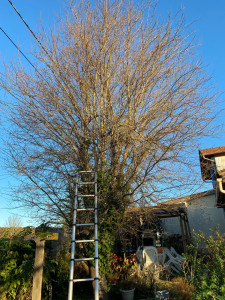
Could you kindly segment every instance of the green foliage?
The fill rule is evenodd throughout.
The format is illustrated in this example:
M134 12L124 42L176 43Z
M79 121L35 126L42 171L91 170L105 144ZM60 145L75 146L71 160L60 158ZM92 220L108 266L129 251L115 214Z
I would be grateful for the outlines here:
M115 242L115 234L116 222L117 220L111 211L111 216L105 217L106 218L101 218L100 223L98 237L99 235L99 243L98 247L99 253L99 266L100 274L104 275L108 272L110 263L111 262L110 255L114 246Z
M102 173L98 170L98 192L101 198L99 198L98 207L99 212L98 216L99 220L98 236L99 242L99 267L100 273L103 277L108 272L111 261L110 256L114 249L115 241L118 234L119 224L121 224L121 219L123 218L125 210L129 203L129 196L124 196L129 194L129 186L126 185L122 177L114 177L108 166L108 171L106 170ZM107 167L107 161L106 164Z
M220 300L224 299L225 291L225 272L224 274L225 266L225 234L220 234L218 228L212 231L213 234L208 237L205 236L203 232L201 232L198 234L194 233L194 243L188 247L186 256L185 254L186 262L184 268L186 276L194 287L194 291L195 299L213 299Z
M51 250L50 243L46 242L45 253L46 253L45 258L44 270L43 275L43 286L42 299L45 300L59 299L57 300L63 299L67 296L68 288L68 284L70 257L69 248L66 244L64 250L60 251L55 255L53 255Z
M34 259L34 251L35 247L33 242L21 240L19 241L12 241L8 239L1 239L0 242L0 297L5 297L9 300L14 299L30 299L31 288L32 282L33 269Z
M70 243L65 243L62 249L56 253L52 252L51 246L51 242L46 242L45 253L45 260L43 276L42 300L63 300L67 298L68 294L68 283L70 267ZM87 282L89 283L77 284L74 287L74 293L75 299L91 299L92 295L92 291L91 282ZM75 268L74 273L77 278L87 277L83 265L80 263L76 263L74 267Z

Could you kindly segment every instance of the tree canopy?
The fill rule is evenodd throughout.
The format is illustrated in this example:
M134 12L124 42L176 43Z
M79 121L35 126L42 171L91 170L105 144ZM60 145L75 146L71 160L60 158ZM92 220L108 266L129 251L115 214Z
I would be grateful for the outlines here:
M105 213L110 206L122 211L135 202L147 203L158 200L159 192L183 181L181 165L188 164L188 157L184 154L191 150L196 140L205 133L205 129L211 119L210 115L213 97L209 90L208 79L201 64L195 55L195 45L186 27L182 13L178 13L174 18L169 17L165 23L158 18L156 6L150 1L113 0L109 1L78 1L74 4L70 3L65 11L65 16L58 27L50 32L43 29L37 37L39 42L32 52L35 69L26 67L19 61L5 64L5 72L1 74L0 85L10 96L11 101L6 101L6 113L11 125L8 145L11 167L18 172L23 180L18 198L22 203L34 208L53 222L64 222L71 224L75 174L78 170L94 170L98 172L100 205Z

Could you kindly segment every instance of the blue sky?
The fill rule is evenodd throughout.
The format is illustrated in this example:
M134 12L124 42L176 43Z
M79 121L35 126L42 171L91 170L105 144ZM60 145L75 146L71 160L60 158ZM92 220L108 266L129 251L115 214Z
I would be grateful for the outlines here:
M63 3L66 1L60 0L12 0L12 2L34 32L37 32L40 27L40 19L45 26L51 25L55 22L59 22L55 15L60 15L63 10ZM2 0L0 10L0 26L20 48L27 57L31 59L29 55L29 49L31 49L34 42L32 35L28 31L28 30L11 5L7 0ZM13 209L14 205L10 200L10 195L11 187L16 185L16 181L7 171L4 166L4 154L1 150L0 159L0 226L4 226L9 217L18 215L22 222L23 227L24 226L33 224L33 220L29 218L29 212L21 209ZM0 71L3 70L2 62L7 60L18 55L18 51L0 30ZM3 91L0 91L0 98L4 97ZM0 133L2 136L6 136L1 128ZM2 149L1 140L0 138L0 149ZM0 116L0 121L3 122L1 114Z
M222 111L225 107L224 94L225 87L224 83L225 75L225 12L225 0L219 0L215 1L209 0L158 0L158 12L163 18L169 12L174 13L183 7L185 18L187 24L195 21L191 27L196 36L196 40L200 45L198 49L198 55L201 55L203 63L208 74L213 76L213 83L220 94L218 98L220 105L218 110ZM40 19L46 27L47 26L59 21L54 15L62 13L65 0L11 0L34 32L37 32L40 25ZM29 50L34 42L33 38L21 20L7 0L1 0L0 13L0 25L12 39L29 58ZM4 154L1 150L0 157L0 226L4 226L6 221L10 215L18 214L22 220L23 225L32 225L32 221L27 217L28 213L24 211L13 209L9 195L10 187L16 183L4 167ZM7 61L11 57L17 55L17 51L7 38L6 38L0 30L0 71L3 69L2 64L3 60ZM200 148L216 147L225 145L224 126L216 132L216 138L205 138L200 141ZM223 121L223 113L219 113L214 126L220 126ZM196 161L198 158L198 149L193 149L196 154ZM0 91L0 98L4 97L3 91ZM0 150L2 149L1 140L0 142ZM5 135L1 129L0 134ZM206 189L211 186L205 186Z

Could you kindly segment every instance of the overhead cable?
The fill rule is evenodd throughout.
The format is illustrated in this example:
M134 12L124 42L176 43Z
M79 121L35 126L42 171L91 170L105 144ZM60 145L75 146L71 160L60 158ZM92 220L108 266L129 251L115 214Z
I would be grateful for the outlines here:
M14 5L11 0L8 0L8 1L12 6L21 19L28 29L33 36L36 40L40 46L44 51L49 58L51 59L51 58L47 51L40 41L32 30L22 16L19 12Z
M13 41L4 30L0 27L0 29L4 34L16 48L29 63L36 71L41 77L42 75L38 70L33 64L26 56Z
M13 4L11 0L8 0L9 2L17 13L23 22L29 30L30 32L33 36L40 46L44 51L51 62L54 64L54 61L51 56L46 49L42 44L40 40L39 40L35 34L31 29L20 13L18 11L14 5ZM69 94L68 88L67 87L62 77L62 80L59 80L56 76L55 72L50 68L51 72L54 74L55 78L55 79L59 84L59 85L65 89L68 94ZM62 73L60 69L59 69L57 73L61 76L62 76Z

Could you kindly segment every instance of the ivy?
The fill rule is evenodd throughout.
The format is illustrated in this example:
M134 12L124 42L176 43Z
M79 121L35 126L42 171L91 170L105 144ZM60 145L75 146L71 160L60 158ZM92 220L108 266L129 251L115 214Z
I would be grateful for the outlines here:
M30 241L11 241L8 239L1 239L0 242L0 297L5 297L9 300L14 299L29 299L31 291L33 269L34 259L34 254L35 248L34 244Z

